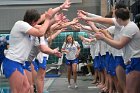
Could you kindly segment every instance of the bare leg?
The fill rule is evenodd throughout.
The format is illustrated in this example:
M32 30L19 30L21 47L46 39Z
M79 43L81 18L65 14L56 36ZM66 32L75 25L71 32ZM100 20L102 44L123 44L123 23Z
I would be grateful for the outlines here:
M32 80L34 88L34 92L38 91L36 90L36 86L37 74L36 69L35 71L34 66L35 65L31 64L31 68L32 76Z
M126 87L127 93L140 93L140 87L139 89L140 83L140 72L138 71L133 71L129 73L126 77Z
M25 73L25 75L22 75L19 71L15 70L17 71L13 72L14 73L10 76L9 81L12 93L29 93L30 86L28 80Z
M68 83L71 84L70 82L72 70L71 72L71 65L68 65L67 67L67 71L68 75L67 73L68 77Z
M113 93L113 79L110 75L109 78L109 93Z
M102 91L107 92L109 88L109 83L108 85L109 81L108 77L109 77L106 71L105 72L105 83L103 89L102 87Z
M23 87L26 87L21 89L24 89L22 90L23 92L24 93L30 93L30 84L27 77L26 73L24 71L25 77L24 75ZM21 93L22 93L22 92L21 91Z
M33 82L32 77L32 73L30 71L26 70L25 71L25 72L27 76L30 86L30 93L34 93Z
M44 85L44 81L45 73L45 69L40 68L38 71L37 76L37 89L38 93L43 93Z
M31 64L32 77L33 83L34 84L36 84L37 73L34 68L33 64Z
M74 78L74 82L76 85L77 81L77 64L75 62L73 65L72 63L72 69Z
M97 86L101 89L102 89L105 81L104 77L105 79L104 75L104 71L102 71L104 70L100 71L100 76L101 80L99 85Z
M123 93L126 93L126 76L125 71L122 66L118 65L116 68L116 73L118 81L120 87L123 91Z
M98 72L99 71L95 70L95 74L94 77L93 75L94 79L92 83L93 84L97 83Z
M116 76L114 76L113 79L114 84L116 89L119 93L123 93L123 91L118 82L118 80Z
M101 83L101 73L102 72L98 71L99 83Z
M102 85L101 87L102 89L105 82L105 73L104 75L105 71L103 68L103 71L101 73L101 81Z

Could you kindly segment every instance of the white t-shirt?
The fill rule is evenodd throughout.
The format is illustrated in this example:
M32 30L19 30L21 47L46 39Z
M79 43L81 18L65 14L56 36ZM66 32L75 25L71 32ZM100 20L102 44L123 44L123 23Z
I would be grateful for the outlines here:
M110 36L114 37L115 27L116 26L112 26L108 28L107 27L107 31L112 35ZM109 54L113 54L113 52L114 48L107 44L107 49L106 47L107 52L111 53Z
M43 37L40 37L40 45L47 45L48 47L48 38L45 39L44 35ZM44 53L43 52L43 57L47 57L48 59L49 55L45 53Z
M95 46L96 42L91 42L90 45L90 53L92 57L93 60L95 57L95 48L96 50Z
M96 57L99 53L99 51L101 55L105 55L106 53L106 43L102 41L98 40L96 44L95 56L96 54ZM105 28L107 27L103 25L98 23L95 23L96 26L100 28ZM101 17L101 16L94 14L88 13L88 16L91 17Z
M37 56L38 61L41 63L43 62L43 58L46 57L46 61L47 59L48 61L49 55L41 52L39 52Z
M89 47L90 49L90 53L92 57L93 60L95 57L95 53L96 45L96 41L92 41L94 42L91 42ZM80 29L80 31L83 31L87 33L89 37L94 38L94 34L96 33L92 32L86 30Z
M32 61L36 56L38 60L41 60L44 58L42 57L47 57L48 60L49 55L41 52L38 46L41 45L48 45L47 40L48 39L45 40L44 36L40 37L35 37L35 42L32 48L28 57L28 61ZM39 61L41 62L43 61Z
M38 61L41 63L43 62L43 58L46 57L47 59L45 60L48 60L49 56L48 54L41 52L39 52L37 56ZM47 45L48 47L48 38L44 39L46 38L43 36L41 37L40 38L40 45Z
M121 31L123 27L124 26L121 26L117 23L115 18L112 18L113 21L115 25L114 38L114 40L119 40L121 36L122 36ZM113 55L114 56L123 56L123 52L122 49L118 49L114 48L113 52L114 50Z
M97 40L95 46L95 56L99 56L100 50L100 40Z
M140 31L136 24L134 22L130 22L123 28L122 32L122 36L125 37L127 37L131 39L131 41L123 48L124 56L125 59L135 58L139 58L140 56Z
M71 43L66 44L66 43L65 41L62 47L63 48L66 50L70 51L68 52L70 53L66 54L66 58L69 60L73 60L76 59L76 54L78 50L77 48L80 47L79 43L76 41L75 40L73 45L71 45Z
M107 44L103 41L99 41L100 53L102 55L106 55L107 49Z
M22 21L17 21L14 25L10 33L9 46L8 53L7 51L6 57L14 61L16 61L20 63L24 63L28 56L30 52L32 44L31 46L31 40L28 34L27 35L27 31L29 31L32 27L31 25L26 22Z
M38 37L35 37L35 41L33 45L31 50L27 59L28 61L32 62L33 60L37 55L40 51L40 50L38 46L40 45L40 41Z
M93 60L95 57L95 53L96 45L96 41L92 41L94 42L90 42L90 53L92 57ZM90 33L88 33L89 38L95 38L94 35L96 33L92 32Z

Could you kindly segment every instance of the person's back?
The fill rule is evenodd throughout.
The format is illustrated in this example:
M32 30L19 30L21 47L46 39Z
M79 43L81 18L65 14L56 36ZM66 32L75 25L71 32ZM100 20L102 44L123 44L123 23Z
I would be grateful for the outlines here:
M26 22L22 21L17 21L13 27L10 34L9 45L10 45L7 53L6 57L11 59L15 61L17 61L21 63L24 62L27 57L27 54L28 56L31 49L31 41L28 34L25 33L31 28L33 27L31 26ZM23 27L24 25L24 29Z

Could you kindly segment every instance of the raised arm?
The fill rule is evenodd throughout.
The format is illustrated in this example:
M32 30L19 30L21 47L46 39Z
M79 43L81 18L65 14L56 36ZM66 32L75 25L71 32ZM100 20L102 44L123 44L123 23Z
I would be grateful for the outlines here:
M41 51L42 52L47 54L51 54L54 55L58 57L61 57L62 55L56 47L56 49L52 49L46 45L41 45L39 46Z
M55 32L55 33L48 37L48 41L52 41L53 40L63 31L65 30L62 29Z
M52 15L51 17L52 13L52 9L50 8L46 14L45 16L45 20L43 24L39 26L36 25L27 31L27 34L34 36L35 36L39 37L44 35L49 26L50 22Z
M94 17L89 17L81 13L78 13L78 18L86 21L91 21L99 23L102 23L114 25L114 23L112 19L113 18L105 18L100 16Z
M79 36L79 38L83 41L87 42L91 42L96 41L96 38L91 38L93 39L82 37L84 36Z
M106 37L103 33L99 32L100 33L96 33L95 36L97 39L105 41L106 43L113 47L117 49L121 49L122 48L127 44L128 44L128 41L129 43L131 39L127 37L123 37L119 39L121 40L113 40L109 38Z
M101 32L108 38L113 39L111 35L110 35L106 29L98 29L93 22L90 21L86 22L90 25L94 32L95 30L96 34L97 32Z
M68 0L64 0L66 1L61 5L53 9L53 15L54 15L60 11L66 9L70 8L71 4L72 3ZM38 22L38 24L45 20L45 14L44 12L41 16L40 20L38 20L37 24Z

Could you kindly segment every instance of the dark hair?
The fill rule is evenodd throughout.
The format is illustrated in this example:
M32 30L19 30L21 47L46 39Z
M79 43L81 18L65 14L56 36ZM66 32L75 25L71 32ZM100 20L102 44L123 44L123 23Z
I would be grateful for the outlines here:
M28 9L30 10L27 10L24 16L23 22L24 21L30 24L30 26L32 22L34 22L38 21L38 20L40 17L40 15L37 10L33 9Z
M116 3L115 8L115 9L119 9L122 8L127 9L127 6L122 2L118 2L120 3Z
M121 8L117 10L116 9L115 14L116 18L119 18L123 20L124 21L129 19L130 17L130 13L128 9Z

